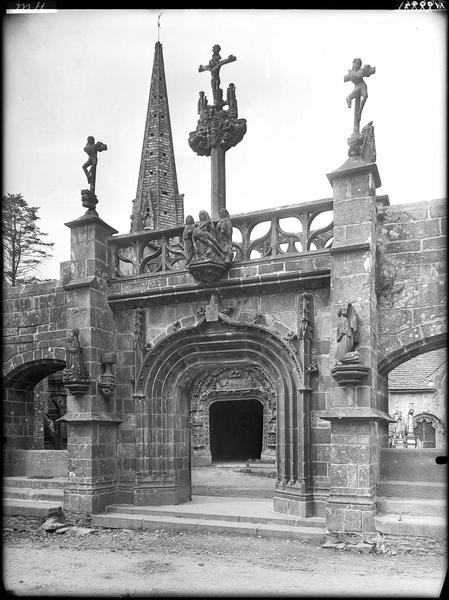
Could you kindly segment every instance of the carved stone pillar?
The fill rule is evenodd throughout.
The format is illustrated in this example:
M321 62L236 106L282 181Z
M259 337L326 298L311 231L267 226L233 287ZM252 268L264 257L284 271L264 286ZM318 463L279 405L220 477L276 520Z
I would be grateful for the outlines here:
M376 512L377 484L379 477L380 446L386 434L386 425L391 419L381 409L377 392L377 314L375 289L376 247L376 189L381 184L376 164L364 161L361 157L351 157L338 169L328 175L334 194L334 242L331 252L332 261L331 280L331 367L335 367L336 334L339 311L351 302L358 316L360 340L357 347L358 359L354 363L338 364L331 372L334 378L329 391L327 408L319 416L331 422L331 435L330 494L326 507L327 542L373 542L375 533L374 516Z
M64 510L71 520L88 522L90 514L102 510L104 506L113 502L115 497L116 446L117 425L122 421L115 415L115 402L113 397L105 398L100 391L99 384L104 371L102 358L112 347L113 322L106 295L105 284L107 269L107 238L117 231L94 215L87 215L66 224L71 230L71 279L64 284L67 300L67 323L69 328L77 330L84 363L83 389L71 384L68 372L65 378L68 391L67 402L67 412L62 419L67 425L68 449L68 481L64 491Z

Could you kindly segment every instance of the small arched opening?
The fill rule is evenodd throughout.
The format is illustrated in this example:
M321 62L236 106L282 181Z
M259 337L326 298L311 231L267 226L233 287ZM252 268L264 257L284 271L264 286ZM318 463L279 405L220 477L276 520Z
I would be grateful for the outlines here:
M3 384L3 433L4 465L5 475L38 477L66 475L67 469L66 449L67 439L65 425L57 421L66 411L66 393L62 383L62 369L66 366L63 360L52 358L42 358L20 365L5 376ZM57 451L51 454L45 452L49 450Z

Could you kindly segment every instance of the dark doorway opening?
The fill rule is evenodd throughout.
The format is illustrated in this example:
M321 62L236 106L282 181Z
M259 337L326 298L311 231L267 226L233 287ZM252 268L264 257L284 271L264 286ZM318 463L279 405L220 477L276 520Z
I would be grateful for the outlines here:
M215 401L210 407L210 446L213 461L232 460L243 460L260 458L262 446L263 424L263 406L258 400Z

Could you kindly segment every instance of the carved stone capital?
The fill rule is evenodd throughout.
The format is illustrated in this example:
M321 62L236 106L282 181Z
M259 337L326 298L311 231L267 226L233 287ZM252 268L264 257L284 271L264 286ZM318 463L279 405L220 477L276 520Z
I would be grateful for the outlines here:
M198 281L209 283L219 280L224 276L228 269L224 262L217 259L210 261L197 261L199 262L192 261L187 268L194 278Z
M89 189L82 189L81 192L82 206L88 209L85 214L87 215L92 214L98 215L95 209L98 202L97 196Z
M208 111L202 113L198 122L196 130L190 133L188 140L189 145L194 152L201 156L210 156L213 147L221 147L226 151L230 148L238 144L243 138L247 130L246 119L237 118L224 109L218 110L214 107L210 107Z
M347 364L340 364L331 369L331 374L342 387L353 387L361 385L362 383L368 376L370 369L360 364L352 363Z

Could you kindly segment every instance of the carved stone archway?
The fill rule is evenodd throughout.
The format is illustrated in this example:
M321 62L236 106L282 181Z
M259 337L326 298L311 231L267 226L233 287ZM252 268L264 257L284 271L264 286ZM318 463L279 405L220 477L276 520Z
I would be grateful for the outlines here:
M436 416L426 412L414 416L413 421L415 435L416 437L416 428L421 424L426 424L430 425L435 432L435 447L437 448L445 446L445 431L443 423Z
M259 401L263 407L262 458L267 459L276 459L276 397L272 383L267 375L260 368L254 367L232 368L225 367L216 369L208 373L202 374L193 382L190 413L191 417L191 450L192 466L210 464L212 460L210 446L210 428L209 413L211 405L215 402L254 399Z
M175 327L146 353L136 378L136 388L134 396L136 404L136 477L134 495L135 505L182 503L191 499L190 466L190 404L192 385L201 374L209 373L223 365L237 369L258 368L267 375L276 398L277 427L276 436L276 468L277 474L273 499L275 509L309 517L313 511L310 468L310 428L309 389L304 386L304 376L294 341L284 339L285 331L280 334L258 324L240 323L224 317L220 313L217 320L207 321L203 318L194 325Z

